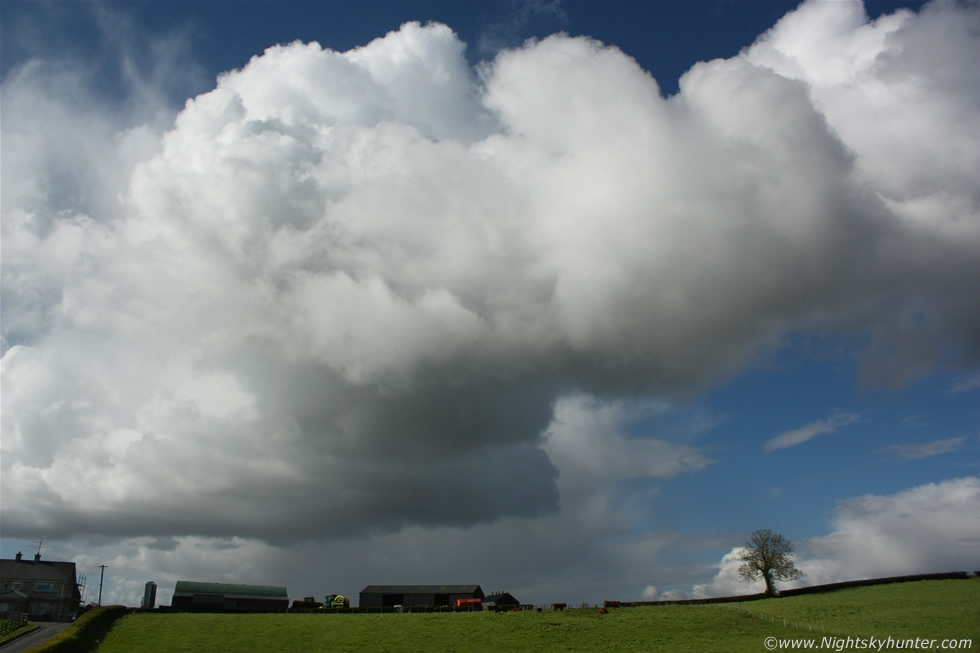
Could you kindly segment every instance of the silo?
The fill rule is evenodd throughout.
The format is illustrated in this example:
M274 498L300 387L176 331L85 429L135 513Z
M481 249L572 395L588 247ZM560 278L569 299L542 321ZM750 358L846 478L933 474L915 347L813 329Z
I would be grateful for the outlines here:
M156 583L152 581L148 581L145 585L144 593L142 603L142 609L153 609L155 606L156 589L157 589Z

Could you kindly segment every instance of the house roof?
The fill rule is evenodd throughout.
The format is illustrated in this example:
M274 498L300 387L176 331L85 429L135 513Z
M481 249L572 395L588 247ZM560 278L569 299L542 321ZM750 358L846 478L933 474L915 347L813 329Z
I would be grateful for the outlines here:
M483 593L479 585L368 585L360 593L420 594L464 594Z
M482 602L486 603L519 604L519 601L508 592L498 592L486 596Z
M0 601L13 601L22 600L30 597L26 594L17 590L10 590L0 594Z
M72 562L48 561L2 559L0 563L0 579L7 580L56 581L72 584L77 583L76 564Z
M281 599L288 599L287 587L283 586L274 586L239 584L204 582L177 580L174 595L212 594L228 596L251 597Z

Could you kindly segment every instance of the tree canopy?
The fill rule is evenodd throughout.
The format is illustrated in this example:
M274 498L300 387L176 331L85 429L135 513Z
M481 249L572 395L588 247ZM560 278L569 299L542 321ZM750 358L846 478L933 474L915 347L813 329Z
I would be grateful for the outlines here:
M776 592L774 584L776 580L796 580L806 575L796 567L792 559L793 548L790 542L781 535L774 533L768 529L762 529L754 532L740 555L743 562L738 571L743 581L752 582L762 579L766 582L766 596L775 596Z

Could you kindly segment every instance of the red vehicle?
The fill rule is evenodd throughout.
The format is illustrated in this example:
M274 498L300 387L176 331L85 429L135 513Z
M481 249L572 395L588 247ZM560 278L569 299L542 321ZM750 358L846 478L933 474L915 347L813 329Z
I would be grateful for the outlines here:
M294 600L289 611L292 612L310 612L317 609L322 609L323 605L322 603L315 601L315 597L306 597L302 600Z
M456 599L456 608L467 608L471 610L482 610L482 603L481 599L477 598L469 598L467 599Z

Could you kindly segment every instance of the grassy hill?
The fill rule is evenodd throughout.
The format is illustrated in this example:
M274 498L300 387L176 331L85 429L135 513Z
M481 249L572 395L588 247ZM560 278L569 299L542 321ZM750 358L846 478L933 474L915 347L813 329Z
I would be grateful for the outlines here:
M295 614L227 615L160 613L136 613L119 620L98 648L99 653L159 652L318 651L641 651L766 652L765 638L815 640L812 647L819 650L824 637L928 638L933 640L972 638L971 650L980 650L980 579L924 581L848 589L828 593L735 604L619 608L602 615L595 609L510 613L358 614L305 615Z
M925 581L855 588L826 593L766 600L738 605L741 610L807 624L843 634L860 635L873 635L886 634L893 637L970 638L974 639L974 650L980 650L980 577L966 580Z

